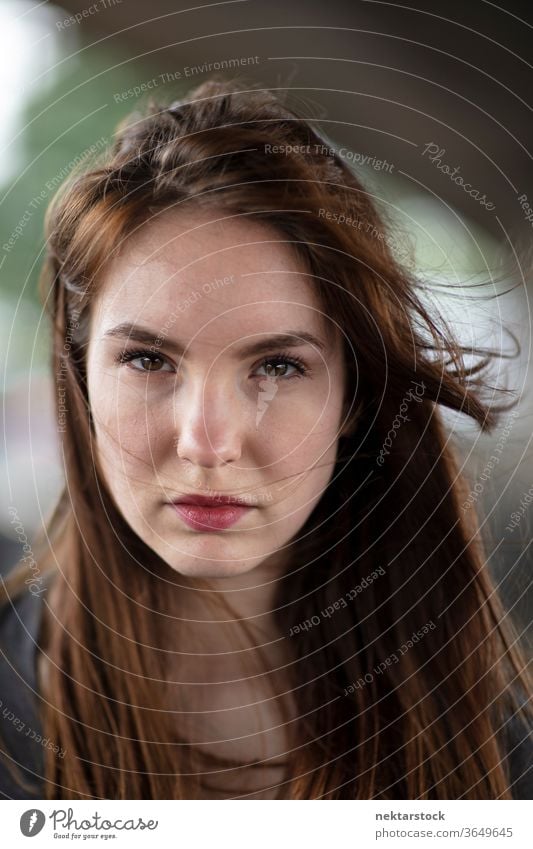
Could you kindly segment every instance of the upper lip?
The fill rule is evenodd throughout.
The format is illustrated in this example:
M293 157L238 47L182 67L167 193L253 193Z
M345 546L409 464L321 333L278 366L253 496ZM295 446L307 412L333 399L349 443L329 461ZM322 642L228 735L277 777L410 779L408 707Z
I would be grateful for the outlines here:
M185 494L174 499L173 498L172 504L183 503L192 504L198 506L216 506L236 504L248 506L244 498L238 496L222 495L224 494L206 496L195 494Z

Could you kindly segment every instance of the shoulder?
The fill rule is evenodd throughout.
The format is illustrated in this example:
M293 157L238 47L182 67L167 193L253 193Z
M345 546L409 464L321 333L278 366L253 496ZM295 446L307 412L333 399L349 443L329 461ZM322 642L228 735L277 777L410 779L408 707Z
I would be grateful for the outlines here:
M33 584L33 592L26 588L14 597L5 599L0 607L0 732L2 748L8 752L0 757L0 795L6 798L42 798L40 780L43 774L44 754L39 717L39 698L36 669L39 631L45 595L50 580L43 580L40 584ZM18 784L17 775L18 770L22 768L24 779L31 784L28 789ZM16 772L12 773L14 763Z

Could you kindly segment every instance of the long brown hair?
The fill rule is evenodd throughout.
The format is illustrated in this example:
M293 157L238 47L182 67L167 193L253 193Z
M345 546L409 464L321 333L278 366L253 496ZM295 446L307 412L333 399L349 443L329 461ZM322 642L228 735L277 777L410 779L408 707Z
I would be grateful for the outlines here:
M517 636L491 582L474 508L462 509L469 492L438 405L469 415L485 432L493 429L509 406L489 404L482 397L489 354L470 365L443 320L425 307L413 276L391 251L385 225L368 190L312 127L266 91L213 79L170 106L152 103L123 123L105 160L69 181L51 206L47 220L47 254L41 293L53 325L53 371L64 410L60 432L67 486L47 527L40 564L54 573L55 609L44 608L42 644L49 660L41 713L45 733L68 753L64 758L46 752L47 798L194 798L209 761L182 736L163 648L183 582L128 526L111 498L94 459L85 365L90 308L100 284L102 264L149 217L173 206L222 210L274 224L297 252L310 275L325 312L343 331L349 380L336 469L324 495L290 547L291 562L303 567L288 572L277 588L276 617L292 658L286 672L299 719L289 722L288 773L279 793L291 799L332 798L511 798L503 737L504 721L520 710L531 689ZM283 689L272 692L283 708Z

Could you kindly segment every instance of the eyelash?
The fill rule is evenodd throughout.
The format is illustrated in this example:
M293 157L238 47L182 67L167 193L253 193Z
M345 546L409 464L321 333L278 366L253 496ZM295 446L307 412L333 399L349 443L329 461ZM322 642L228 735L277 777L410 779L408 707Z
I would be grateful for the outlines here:
M288 381L291 377L300 378L308 375L310 370L299 356L289 355L284 352L280 352L265 358L259 363L258 368L263 367L267 364L278 364L291 365L298 370L298 374L287 377L281 376ZM165 357L152 351L145 349L133 349L123 351L117 356L116 361L123 364L145 357L153 361L160 360L163 362L168 362ZM150 370L135 369L146 374L150 374ZM266 375L261 379L266 379ZM157 370L152 373L157 373Z

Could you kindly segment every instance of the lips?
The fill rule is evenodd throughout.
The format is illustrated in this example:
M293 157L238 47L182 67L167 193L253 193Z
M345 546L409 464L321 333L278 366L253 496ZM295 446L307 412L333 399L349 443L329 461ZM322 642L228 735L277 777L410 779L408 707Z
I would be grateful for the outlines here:
M232 503L221 506L218 501L218 506L205 506L184 502L170 504L178 515L189 527L197 531L212 532L223 530L232 526L252 508L240 504Z
M229 505L236 505L243 506L245 501L235 496L227 496L220 494L221 495L210 496L194 495L184 495L173 500L172 504L186 504L204 507L219 507Z

